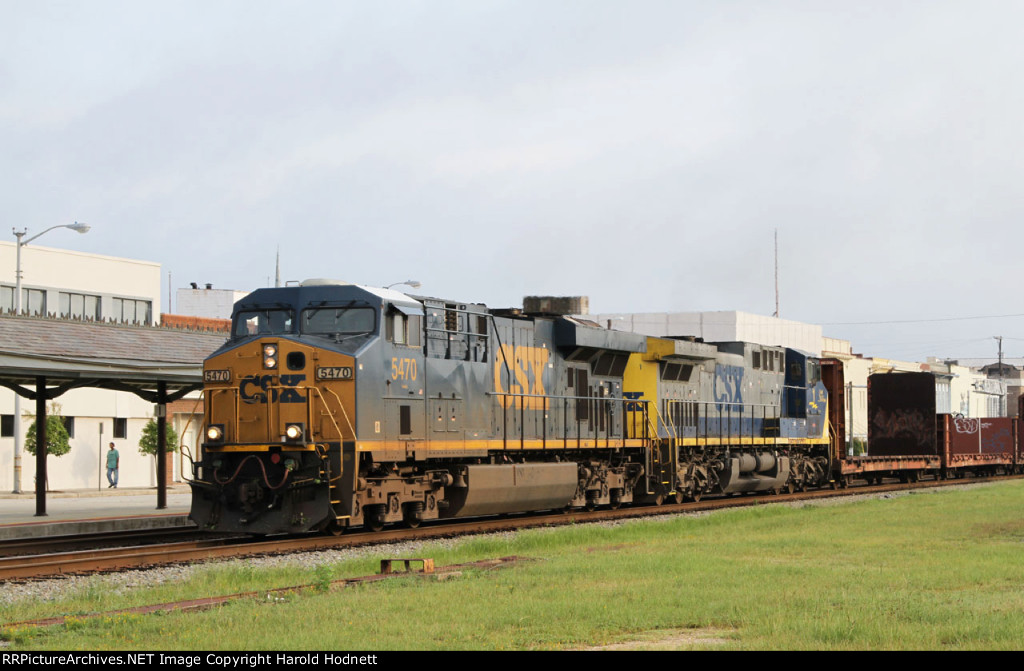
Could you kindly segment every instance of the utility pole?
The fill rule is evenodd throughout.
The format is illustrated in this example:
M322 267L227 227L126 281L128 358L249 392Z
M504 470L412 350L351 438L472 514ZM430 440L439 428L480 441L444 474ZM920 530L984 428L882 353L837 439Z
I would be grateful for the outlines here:
M1002 336L993 336L999 342L998 351L999 378L1002 383L1004 378L1003 363L1002 344L1003 338ZM1003 392L1000 396L1000 417L1006 416L1005 399L1005 384L1003 384Z
M777 318L780 316L779 309L779 292L778 273L779 269L778 258L778 230L776 227L774 234L775 267L775 311L773 316Z

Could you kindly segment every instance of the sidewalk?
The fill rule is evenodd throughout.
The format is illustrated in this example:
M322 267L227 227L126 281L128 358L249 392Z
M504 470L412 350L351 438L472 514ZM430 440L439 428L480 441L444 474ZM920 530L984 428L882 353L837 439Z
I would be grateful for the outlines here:
M144 487L97 490L85 489L47 492L45 517L36 516L35 492L9 493L0 494L0 538L31 537L132 529L189 526L192 522L187 518L191 502L190 487L182 483L175 483L167 488L167 508L157 510L157 487Z
M152 493L154 500L157 494L157 489L154 485L147 487L125 487L97 489L93 488L62 490L51 490L46 492L46 498L48 502L52 499L65 498L79 498L105 496L128 496ZM23 490L17 494L8 491L0 492L0 500L7 499L28 499L35 500L36 494L35 489ZM172 494L191 492L188 484L176 482L168 485L167 490L168 497Z

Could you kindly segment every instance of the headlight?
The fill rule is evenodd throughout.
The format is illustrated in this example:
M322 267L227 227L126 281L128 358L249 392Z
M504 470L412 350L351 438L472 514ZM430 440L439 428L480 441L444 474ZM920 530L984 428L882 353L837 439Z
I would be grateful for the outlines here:
M277 369L277 359L278 349L276 344L268 344L263 346L263 365L265 369Z
M286 425L285 432L285 437L288 442L301 442L304 438L304 424L295 423Z
M223 441L224 437L223 425L210 425L206 431L207 440L214 443Z

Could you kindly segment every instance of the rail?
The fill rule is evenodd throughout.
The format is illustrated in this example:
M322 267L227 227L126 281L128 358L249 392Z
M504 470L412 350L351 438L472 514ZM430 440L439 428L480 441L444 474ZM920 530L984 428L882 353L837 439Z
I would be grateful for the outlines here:
M624 446L627 440L649 440L652 436L649 432L648 401L633 399L616 399L587 396L540 395L502 392L488 392L489 396L498 398L502 413L501 435L504 449L518 444L521 449L539 441L542 449L550 447L571 447L618 448ZM643 431L636 431L637 419L642 421ZM552 421L553 414L561 421ZM533 426L533 431L527 431L529 425Z

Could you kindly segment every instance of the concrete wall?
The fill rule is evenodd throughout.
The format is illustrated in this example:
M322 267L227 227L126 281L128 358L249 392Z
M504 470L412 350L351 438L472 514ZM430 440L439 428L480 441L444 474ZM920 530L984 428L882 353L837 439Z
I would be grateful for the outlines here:
M176 301L175 314L217 319L230 319L234 303L246 296L249 292L233 290L207 289L178 289L176 293Z
M749 313L730 311L679 313L616 313L579 316L611 329L655 336L697 336L708 342L741 341L773 346L783 346L801 350L816 355L820 354L822 346L822 335L820 326Z

